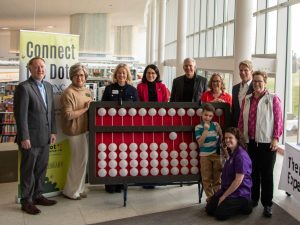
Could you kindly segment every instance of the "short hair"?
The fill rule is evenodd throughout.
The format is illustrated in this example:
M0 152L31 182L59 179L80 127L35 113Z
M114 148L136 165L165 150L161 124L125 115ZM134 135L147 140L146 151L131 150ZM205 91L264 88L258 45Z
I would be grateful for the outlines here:
M196 68L196 62L194 58L193 58L187 57L189 58L185 58L183 62L183 64L188 63L186 62L191 61L195 66Z
M149 68L154 70L157 76L155 80L155 82L159 82L160 80L160 74L159 69L156 65L152 64L149 64L144 70L142 80L143 83L146 83L147 82L147 78L146 77L147 71Z
M235 137L237 140L239 145L242 146L246 151L247 149L247 147L244 135L243 134L239 129L240 128L232 127L228 127L225 131L225 133L230 133L235 136Z
M244 60L239 63L239 68L242 64L243 65L249 68L250 71L253 71L253 66L252 61L248 60Z
M259 75L263 77L264 82L267 83L267 80L268 76L266 72L265 71L257 70L258 71L254 71L252 75L253 79L255 75L256 76L260 76Z
M215 108L212 104L208 103L207 103L203 104L202 108L203 106L203 111L206 111L215 113Z
M126 81L128 84L132 84L132 76L129 68L127 64L121 63L119 64L118 64L116 68L114 70L112 80L113 83L117 83L117 81L116 76L119 69L123 68L125 69L127 73L127 77Z
M81 69L84 73L85 77L86 80L88 76L88 71L85 65L84 65L80 63L75 63L77 64L72 65L69 70L70 81L71 79L72 81L72 79L76 73L80 71Z
M220 73L213 73L208 83L208 87L212 90L212 82L214 77L218 76L220 78L221 82L221 89L223 92L226 88L225 87L224 80Z
M27 69L28 68L32 65L35 60L42 60L45 64L45 61L42 57L38 56L35 57L30 59L27 65Z

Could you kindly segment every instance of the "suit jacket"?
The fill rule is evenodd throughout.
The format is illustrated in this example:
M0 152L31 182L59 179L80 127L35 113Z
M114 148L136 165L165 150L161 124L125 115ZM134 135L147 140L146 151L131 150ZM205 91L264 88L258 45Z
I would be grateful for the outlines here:
M157 102L168 102L170 94L170 93L167 87L161 82L157 82L155 83L157 98ZM140 101L147 102L149 101L148 90L148 84L142 82L137 85L137 89L139 98Z
M184 84L184 79L185 75L181 75L183 76L178 77L173 80L170 102L183 102ZM195 79L193 91L193 95L192 102L197 102L201 103L201 94L207 90L207 79L201 76L197 75L194 76L196 76Z
M237 83L239 84L234 85L232 89L232 126L237 127L238 127L238 123L240 114L240 109L241 107L239 103L239 99L238 96L241 84L242 83ZM253 87L252 82L251 82L248 90L246 94L246 95L250 94L254 91Z
M43 81L46 93L47 107L45 105L39 90L33 78L31 76L29 79L19 84L16 89L14 96L14 114L16 122L17 129L17 133L16 142L20 145L23 140L29 139L32 147L41 147L50 144L50 140L51 134L56 134L55 112L52 86L49 82Z

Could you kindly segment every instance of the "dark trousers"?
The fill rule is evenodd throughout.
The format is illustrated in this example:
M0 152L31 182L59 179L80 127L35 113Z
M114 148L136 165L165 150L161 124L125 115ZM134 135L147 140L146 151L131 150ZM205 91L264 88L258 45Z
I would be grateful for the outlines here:
M211 216L215 216L218 220L225 220L232 216L239 214L243 214L247 215L251 213L252 211L252 207L251 202L247 199L243 197L233 198L229 198L227 197L218 207L219 198L222 196L218 197L214 195L207 204L206 209L207 214Z
M37 198L40 197L43 191L43 187L48 164L49 154L49 145L42 147L34 147L28 150L20 148L21 157L20 174L20 180L21 200L21 204L27 202L31 202Z
M248 147L248 152L250 157L252 161L252 180L253 184L252 189L252 200L258 202L261 195L261 202L263 206L271 206L273 197L273 172L274 166L276 159L276 151L271 151L270 147L270 143L257 143L253 140L250 140Z

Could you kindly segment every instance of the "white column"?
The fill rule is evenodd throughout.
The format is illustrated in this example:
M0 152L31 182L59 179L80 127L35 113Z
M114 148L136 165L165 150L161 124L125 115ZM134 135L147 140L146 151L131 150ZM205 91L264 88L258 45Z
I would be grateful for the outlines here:
M150 48L151 32L151 5L148 4L147 9L147 23L146 40L146 64L150 64L150 50L151 52Z
M178 3L178 8L177 27L177 37L176 66L176 76L180 76L182 74L183 70L183 61L186 55L186 43L187 23L187 0L179 0Z
M151 5L151 32L150 49L150 63L154 63L155 61L155 50L156 28L156 0L152 0Z
M163 79L163 68L164 64L165 46L165 33L166 15L166 0L158 0L160 1L159 10L159 24L158 43L158 67L160 71L161 79Z
M252 30L253 12L253 8L252 1L254 0L243 0L241 1L236 1L235 20L235 33L234 60L234 69L233 84L236 84L240 82L239 69L239 63L244 60L251 60L252 40Z

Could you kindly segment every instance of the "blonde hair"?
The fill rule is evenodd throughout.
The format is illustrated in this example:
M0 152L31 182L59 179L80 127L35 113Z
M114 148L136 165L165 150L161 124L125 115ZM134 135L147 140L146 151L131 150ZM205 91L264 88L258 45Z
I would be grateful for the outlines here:
M113 83L117 83L117 78L116 78L118 70L122 68L124 68L126 70L127 74L126 83L128 84L132 84L132 76L129 68L127 64L121 63L119 64L118 64L116 68L114 70L112 80Z
M268 77L267 73L263 71L258 70L254 72L253 72L252 76L254 79L254 76L262 76L265 83L267 83L267 79Z
M213 73L208 83L208 87L212 90L212 82L214 77L218 76L220 78L221 82L221 90L224 91L226 89L225 86L223 78L221 75L222 74L217 73Z
M251 61L249 60L244 60L239 63L239 68L242 64L243 65L249 68L250 71L253 71L253 65Z

